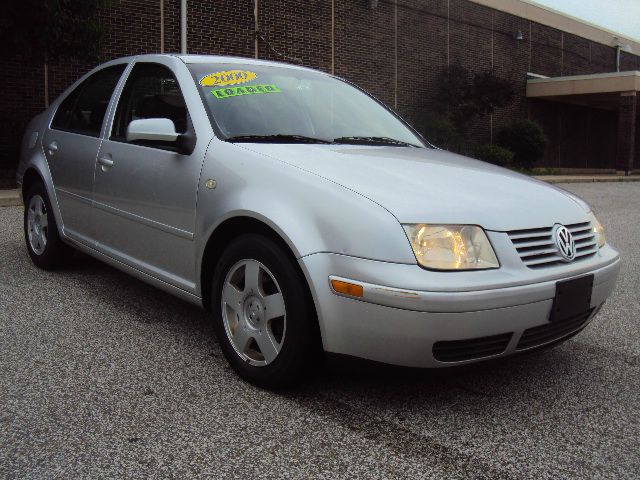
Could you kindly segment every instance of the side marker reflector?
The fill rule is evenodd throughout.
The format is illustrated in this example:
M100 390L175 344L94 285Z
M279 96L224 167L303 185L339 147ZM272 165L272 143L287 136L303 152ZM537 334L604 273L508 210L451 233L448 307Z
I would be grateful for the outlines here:
M363 286L342 281L333 279L331 281L331 285L334 291L341 294L353 297L362 298L363 296Z

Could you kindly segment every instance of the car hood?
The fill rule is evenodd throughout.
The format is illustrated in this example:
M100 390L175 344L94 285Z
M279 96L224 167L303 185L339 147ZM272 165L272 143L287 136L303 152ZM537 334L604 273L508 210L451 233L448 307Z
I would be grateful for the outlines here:
M493 165L441 150L424 148L332 145L237 144L247 149L272 157L341 185L366 197L388 210L402 223L477 224L489 230L503 231L551 226L556 223L569 224L584 221L587 213L578 201L562 190L526 176Z

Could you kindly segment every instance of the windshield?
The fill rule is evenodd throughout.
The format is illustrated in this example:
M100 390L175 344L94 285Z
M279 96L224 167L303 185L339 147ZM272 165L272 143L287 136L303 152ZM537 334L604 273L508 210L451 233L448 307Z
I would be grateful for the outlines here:
M301 69L262 65L222 64L190 64L189 67L213 119L227 141L236 141L286 143L334 143L381 144L399 146L424 146L424 142L388 110L366 94L347 83L325 74Z

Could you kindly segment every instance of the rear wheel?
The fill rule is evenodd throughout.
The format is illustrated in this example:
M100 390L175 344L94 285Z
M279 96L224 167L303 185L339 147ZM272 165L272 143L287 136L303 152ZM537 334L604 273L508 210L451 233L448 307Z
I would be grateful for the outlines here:
M237 373L249 382L265 388L282 388L297 382L312 364L317 350L316 343L315 315L309 297L304 278L290 255L279 245L268 237L252 234L239 237L225 250L214 272L211 310L214 316L217 335L226 358Z
M40 268L47 270L57 269L63 264L73 250L61 240L48 196L44 187L41 183L36 183L29 188L25 197L24 225L25 239L28 252L34 264Z

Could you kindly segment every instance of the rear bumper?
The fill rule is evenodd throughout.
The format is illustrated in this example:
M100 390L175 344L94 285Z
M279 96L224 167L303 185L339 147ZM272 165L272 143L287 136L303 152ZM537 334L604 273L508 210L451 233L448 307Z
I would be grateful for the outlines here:
M432 283L424 289L402 288L382 284L381 279L401 283L401 279L425 272L417 266L379 262L332 254L315 254L299 259L308 276L318 313L324 348L329 352L349 355L385 363L414 367L445 367L508 355L557 341L578 331L589 323L613 290L620 268L620 259L612 248L609 257L590 271L536 283L487 289L471 289L468 283L464 285L466 291L437 291L437 276L452 273L424 273L425 281ZM594 273L594 284L590 310L562 325L548 321L557 281L587 274ZM332 291L329 281L331 277L354 281L364 286L363 300L340 296Z

